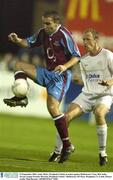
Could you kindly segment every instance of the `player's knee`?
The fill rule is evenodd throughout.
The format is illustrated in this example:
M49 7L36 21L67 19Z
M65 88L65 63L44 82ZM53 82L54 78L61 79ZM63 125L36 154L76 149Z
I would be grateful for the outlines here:
M66 120L68 127L72 119L72 115L70 113L66 113L65 116L66 116Z
M57 109L56 106L51 104L52 105L49 105L48 109L49 113L53 116L57 116L55 115L59 114Z
M94 113L96 117L101 118L105 117L106 112L105 111L104 109L100 108L96 108L94 112Z
M67 113L65 114L67 125L68 127L71 119Z

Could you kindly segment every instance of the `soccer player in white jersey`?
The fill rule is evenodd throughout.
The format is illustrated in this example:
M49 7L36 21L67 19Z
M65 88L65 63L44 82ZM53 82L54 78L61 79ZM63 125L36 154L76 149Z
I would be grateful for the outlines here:
M81 73L84 86L81 93L79 95L70 105L66 113L68 125L70 121L74 118L79 116L84 113L87 112L93 111L95 117L97 129L97 133L99 149L99 163L101 166L106 164L107 162L106 146L107 138L107 126L105 118L106 115L109 111L112 103L113 97L113 53L110 51L100 46L98 41L99 39L99 35L97 31L91 28L86 30L85 30L83 34L83 43L85 48L87 52L87 54L81 58L79 63L80 65ZM55 150L50 158L51 159L53 158L52 157L56 155L56 157L59 156L62 146L62 144L59 137L57 135L57 142Z

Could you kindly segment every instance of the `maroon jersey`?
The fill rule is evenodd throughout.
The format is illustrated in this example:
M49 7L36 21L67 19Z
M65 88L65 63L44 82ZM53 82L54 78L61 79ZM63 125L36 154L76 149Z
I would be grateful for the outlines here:
M80 57L80 54L77 46L72 37L70 32L64 27L61 24L54 33L50 35L45 32L44 28L41 29L36 33L32 36L27 38L27 40L30 48L31 47L37 47L42 46L44 51L44 55L46 60L47 69L50 70L54 70L56 66L65 64L70 58L76 56L76 57Z

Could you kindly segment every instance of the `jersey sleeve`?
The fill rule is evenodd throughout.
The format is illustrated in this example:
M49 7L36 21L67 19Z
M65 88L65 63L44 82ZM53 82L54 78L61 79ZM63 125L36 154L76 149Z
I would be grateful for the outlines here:
M63 36L63 37L61 41L61 43L67 53L69 53L71 57L75 57L73 56L77 57L80 57L80 53L78 47L71 34L66 32L62 30Z
M40 28L40 30L31 36L27 38L26 39L28 43L29 48L30 47L34 47L37 46L38 47L42 45L42 31Z

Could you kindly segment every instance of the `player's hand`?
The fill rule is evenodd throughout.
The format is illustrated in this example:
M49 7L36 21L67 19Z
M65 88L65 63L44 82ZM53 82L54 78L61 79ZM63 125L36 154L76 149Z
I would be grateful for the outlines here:
M8 39L13 42L16 43L18 43L19 38L18 37L16 33L12 33L8 35Z
M107 81L101 80L103 81L100 81L97 83L103 86L109 86L109 83Z
M57 73L60 74L64 72L65 70L66 72L66 67L63 65L59 65L53 70Z

